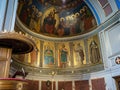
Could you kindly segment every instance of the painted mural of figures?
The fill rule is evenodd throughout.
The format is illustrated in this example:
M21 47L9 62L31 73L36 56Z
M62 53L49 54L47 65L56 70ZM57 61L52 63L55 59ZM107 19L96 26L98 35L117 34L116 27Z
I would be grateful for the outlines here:
M84 26L84 30L89 30L95 26L96 24L96 22L92 14L88 8L89 7L85 6L81 9L82 13L82 18L81 19L83 20Z
M64 34L65 21L65 19L63 18L60 19L60 25L59 23L57 33L59 36L63 36Z
M25 3L25 1L23 0L18 0L19 3L18 6L17 14L20 15L21 9L22 11L23 6Z
M48 45L46 49L44 52L44 62L46 65L50 65L54 64L54 60L53 49L52 51Z
M99 49L96 42L94 41L92 41L90 45L90 59L91 63L93 63L94 64L99 62L100 60L100 54Z
M27 17L29 13L29 9L28 8L24 8L26 9L22 10L22 13L20 13L20 20L24 23L26 23Z
M32 11L31 15L30 24L29 25L30 29L34 31L35 29L36 31L36 27L37 23L35 19L36 19L36 14L37 16L38 11L37 7L34 5L32 5L31 13Z
M43 4L44 2L44 0L38 0L39 2Z
M36 32L39 32L41 27L40 24L41 26L41 19L42 13L43 12L39 11L36 16L36 23L37 21L36 28Z
M62 66L67 63L68 53L68 51L64 44L63 44L61 49L60 50L60 61Z
M70 22L71 24L70 16L67 16L66 19L65 23L66 25L64 29L65 35L70 35Z
M75 29L76 33L80 33L81 31L80 25L81 21L80 15L81 14L77 13L75 15L76 24L75 22Z
M18 3L19 7L18 5L18 11L17 12L21 21L25 24L26 24L28 16L30 15L30 5L32 4L32 0L19 0L19 5Z
M83 47L79 44L81 43L78 43L76 48L74 50L76 53L76 57L77 61L81 63L82 65L84 60L84 56Z
M55 16L56 13L54 9L52 12L51 10L49 14L47 14L49 15L45 17L44 20L43 24L44 32L52 34L54 33L56 21Z
M72 16L71 14L70 25L70 35L72 35L76 34L76 27L75 26L76 22L76 18L74 14Z
M84 18L83 20L84 16L84 13L83 15L84 11L83 9L80 9L80 19L79 20L81 21L80 26L81 31L83 32L84 30Z
M40 17L42 16L42 12L41 12L37 9L35 5L33 5L29 8L28 9L28 13L29 11L28 16L26 21L27 27L28 25L30 29L33 30L37 31L38 30L39 32L40 27L38 28L39 23L40 24L39 20L40 22Z

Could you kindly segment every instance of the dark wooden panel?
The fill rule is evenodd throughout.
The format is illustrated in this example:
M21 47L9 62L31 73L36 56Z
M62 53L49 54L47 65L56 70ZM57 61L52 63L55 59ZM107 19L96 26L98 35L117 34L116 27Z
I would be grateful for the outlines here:
M35 80L27 80L27 81L29 85L28 90L39 90L39 81Z
M92 90L106 90L105 87L105 83L104 78L99 78L97 79L93 79L91 80L92 86Z
M75 81L75 90L89 90L89 81L87 80L84 80L80 81Z
M72 81L59 81L58 84L58 90L62 90L64 87L64 90L72 90Z

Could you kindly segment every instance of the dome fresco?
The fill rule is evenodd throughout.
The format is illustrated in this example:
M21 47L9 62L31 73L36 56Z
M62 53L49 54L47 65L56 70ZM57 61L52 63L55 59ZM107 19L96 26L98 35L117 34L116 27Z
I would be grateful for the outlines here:
M41 34L46 36L55 37L67 37L79 35L87 33L91 31L96 28L97 24L95 19L91 11L87 5L83 0L19 0L18 11L17 9L17 14L21 22L24 26L28 28L28 30L29 30L38 34Z

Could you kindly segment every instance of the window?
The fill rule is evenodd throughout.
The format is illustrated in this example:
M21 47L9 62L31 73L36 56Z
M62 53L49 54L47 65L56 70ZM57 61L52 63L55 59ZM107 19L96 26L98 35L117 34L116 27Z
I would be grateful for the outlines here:
M98 0L102 7L104 11L106 16L107 16L112 13L112 9L108 1L109 0Z

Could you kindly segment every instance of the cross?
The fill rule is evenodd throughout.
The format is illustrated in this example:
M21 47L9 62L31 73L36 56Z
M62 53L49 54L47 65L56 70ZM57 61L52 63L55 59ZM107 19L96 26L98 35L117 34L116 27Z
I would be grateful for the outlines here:
M115 60L117 64L120 64L120 57L117 57Z

